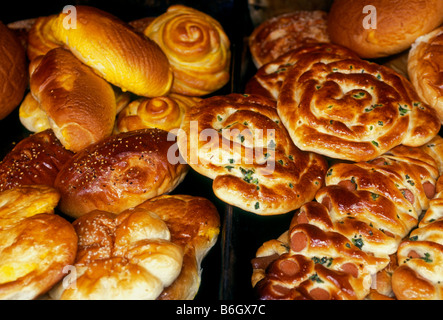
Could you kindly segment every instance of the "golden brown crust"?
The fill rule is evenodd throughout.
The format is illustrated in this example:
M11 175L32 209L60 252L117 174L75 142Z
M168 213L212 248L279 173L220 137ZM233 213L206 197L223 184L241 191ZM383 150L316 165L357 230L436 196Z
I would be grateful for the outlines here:
M0 209L0 249L2 253L0 259L0 298L5 299L33 299L46 292L63 277L65 272L64 267L71 265L74 261L77 248L77 235L69 222L53 212L59 198L59 194L54 188L47 186L23 186L1 192L0 196L2 205Z
M423 0L401 1L390 1L378 0L367 3L357 0L334 0L328 15L328 30L332 42L343 45L355 51L363 58L374 58L388 56L406 50L414 42L416 38L431 31L443 22L443 3L438 0L427 1ZM367 4L373 7L367 7L368 11L363 11Z
M64 164L71 158L73 154L64 148L50 129L49 129L23 139L9 152L6 155L0 163L0 191L24 185L44 185L53 186L57 175Z
M26 56L24 47L14 32L11 30L0 21L0 54L2 58L0 60L0 120L8 116L20 103L24 96L28 83L28 77Z
M352 51L344 47L328 43L310 43L289 51L272 61L265 64L257 70L257 72L247 81L245 88L245 93L258 94L277 100L280 92L281 87L291 66L295 64L306 55L312 56L322 54L327 50L328 54L344 58L358 58L358 56Z
M159 16L149 24L144 33L148 37L157 43L169 59L174 75L171 91L176 93L193 96L201 96L209 94L223 87L229 81L230 61L231 56L230 47L230 42L220 23L205 13L183 5L173 5L168 8L167 12Z
M300 151L292 142L275 109L275 101L256 95L229 94L205 99L199 104L193 107L185 116L182 127L178 134L178 145L180 152L189 165L201 174L213 179L213 189L216 196L228 203L257 214L278 214L291 211L313 198L314 194L323 185L323 178L327 168L326 159L315 154Z
M172 93L167 96L163 96L152 98L140 98L129 103L118 115L116 125L116 132L124 132L146 128L157 128L168 131L173 131L180 128L185 112L191 107L199 102L202 98L181 95L179 94Z
M329 42L329 37L327 29L327 13L319 10L309 11L304 11L300 10L282 14L266 20L254 29L248 39L249 47L253 61L257 68L276 59L280 56L289 51L308 43Z
M64 213L74 217L79 217L84 214L95 209L118 213L135 206L150 198L173 190L184 178L188 170L188 166L178 161L174 164L169 158L169 150L175 143L175 137L169 136L167 132L162 130L149 128L114 135L79 152L64 166L57 176L55 185L61 192L60 208Z
M27 52L31 58L54 46L66 46L80 61L93 68L95 72L114 85L138 95L151 97L165 94L169 92L173 78L168 59L157 44L134 31L133 28L111 14L89 6L76 6L76 27L66 26L66 21L69 20L68 13L62 13L44 18L42 25L36 23L32 29L45 28L41 30L30 30L30 47Z
M443 121L443 27L440 27L427 34L417 38L413 44L408 56L407 67L409 77L417 92L421 99L427 103L437 111L440 121Z
M325 47L325 53L312 56L306 54L288 70L278 99L277 110L293 141L300 149L319 153L332 158L354 161L364 161L373 159L400 144L411 146L420 146L432 139L439 132L440 122L435 111L420 100L409 81L389 68L360 59L345 59L330 53Z
M61 48L54 48L45 55L34 59L30 67L31 73L30 88L33 95L47 115L52 129L57 137L66 148L74 152L78 152L84 148L109 136L113 132L116 112L115 94L110 84L96 74L88 67L79 61L71 52Z
M216 208L210 201L204 198L185 195L163 195L147 201L138 206L138 208L143 208L156 213L160 217L165 221L171 233L171 241L184 249L183 266L180 274L173 284L164 290L158 299L165 300L176 300L193 299L198 291L201 280L201 265L202 261L208 252L216 243L220 230L220 218Z
M261 299L359 299L392 298L390 274L397 266L395 257L403 239L417 226L421 212L429 207L433 189L439 176L437 162L419 147L413 148L398 146L386 154L370 162L348 163L338 163L331 166L326 176L326 186L318 191L314 200L305 204L295 213L289 227L288 242L289 248L287 253L279 254L267 268L260 267L253 274L256 292ZM395 293L394 277L392 277L392 288Z

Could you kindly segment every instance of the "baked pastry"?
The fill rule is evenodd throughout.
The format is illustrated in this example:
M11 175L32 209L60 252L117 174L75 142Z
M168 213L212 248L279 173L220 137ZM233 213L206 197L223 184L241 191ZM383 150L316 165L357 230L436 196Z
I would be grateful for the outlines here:
M161 293L158 299L163 300L189 300L194 298L198 291L200 286L202 273L201 264L204 258L213 247L217 241L220 230L220 218L216 208L212 202L204 198L200 197L178 194L180 195L164 195L150 199L136 207L142 208L155 213L165 222L169 229L171 234L171 241L183 248L184 253L182 270L180 274L174 282Z
M277 100L280 92L280 90L289 69L301 59L302 60L307 57L327 54L331 59L332 57L343 59L358 58L358 56L352 51L344 47L328 43L309 43L287 52L272 61L265 64L257 70L257 71L246 83L244 92L248 94L259 94L272 99Z
M53 186L56 177L61 168L73 155L73 153L65 149L50 128L39 133L33 134L23 139L9 152L5 156L0 163L0 191L2 191L25 185L42 185Z
M26 55L25 50L17 35L0 21L0 54L2 58L0 60L0 120L1 120L8 116L20 103L24 96L28 83L28 77Z
M69 275L75 285L58 284L48 293L52 299L71 300L92 299L96 300L121 299L140 299L151 300L156 299L163 289L171 284L180 273L183 260L183 249L170 241L171 236L167 225L155 213L142 209L128 209L117 215L107 212L95 210L75 220L73 224L79 238L77 255L74 266L75 272Z
M440 0L422 1L417 0L405 1L391 1L377 0L367 3L357 0L334 0L328 14L328 31L332 42L345 46L355 51L363 58L380 58L399 53L409 48L416 38L431 31L443 22L443 4Z
M174 75L171 91L180 94L194 96L201 96L213 93L228 83L230 76L230 61L231 57L230 42L220 23L208 15L198 10L182 5L171 5L166 12L158 17L148 25L144 32L145 35L157 43L169 59Z
M272 245L269 250L270 243L265 243L258 253L253 265L257 270L253 274L253 282L257 295L263 299L363 299L374 290L378 291L376 276L392 263L391 256L397 253L400 243L418 223L421 212L429 207L439 175L437 162L419 147L413 148L398 146L387 153L369 162L360 162L356 163L342 162L333 165L329 168L325 181L326 186L318 191L314 201L306 203L295 213L288 230L287 240L281 239ZM389 297L390 288L384 288L380 294ZM389 279L386 278L384 286L389 286Z
M40 56L32 61L30 67L30 87L32 94L48 117L51 128L57 137L66 148L74 152L78 152L84 148L111 135L114 127L116 112L116 102L114 92L110 84L96 74L79 60L68 50L59 47L49 51L45 56Z
M59 199L59 193L52 187L35 185L36 186L22 186L0 192L0 298L21 300L28 299L34 299L45 293L65 275L65 268L74 262L77 246L77 236L71 224L59 215L53 213Z
M443 300L443 291L441 267L443 260L443 218L442 214L443 198L443 176L441 176L437 183L435 196L430 202L428 210L426 211L417 228L412 231L399 246L397 256L399 266L394 272L392 276L392 286L396 297L400 300Z
M440 122L434 109L421 101L409 81L389 68L360 59L344 59L336 55L331 55L325 46L325 53L310 56L309 52L288 70L278 98L277 110L282 122L287 128L296 146L303 150L314 152L333 158L354 161L366 161L374 158L401 144L408 146L420 146L432 139L439 132Z
M303 10L292 11L268 19L256 27L248 37L248 44L252 59L257 68L276 59L283 54L289 51L308 43L326 43L330 42L327 28L327 13L320 10L307 11Z
M28 130L32 132L40 132L51 128L48 115L46 113L40 106L40 104L34 97L30 91L25 96L19 107L19 119L21 124Z
M180 126L186 111L195 104L199 102L202 98L186 96L178 94L172 93L168 95L152 98L140 98L129 103L118 115L116 123L116 132L124 132L146 128L157 128L168 131L177 130Z
M131 27L116 17L104 11L88 6L76 6L76 26L65 25L71 20L67 12L38 19L29 33L28 57L32 60L37 56L45 53L55 46L63 46L68 49L81 61L90 67L99 75L109 82L125 91L131 92L137 95L152 97L169 93L173 78L168 59L159 47L152 41L134 31Z
M408 56L407 67L409 77L417 92L421 99L432 107L437 111L440 121L443 121L443 86L442 82L443 72L443 26L442 26L425 35L419 37L413 44Z
M189 168L187 164L179 161L175 162L171 160L170 149L174 150L176 137L161 129L148 128L114 135L88 147L74 155L63 167L59 172L54 185L61 192L60 210L71 217L77 218L93 210L102 210L116 214L133 207L153 197L172 191L184 178Z
M245 95L235 93L223 96L216 96L205 99L187 112L177 136L177 141L180 153L189 165L199 173L213 179L213 190L216 196L225 202L247 211L262 215L281 214L293 210L314 197L315 193L322 185L327 166L326 160L317 154L300 151L292 142L276 111L275 101L256 95Z

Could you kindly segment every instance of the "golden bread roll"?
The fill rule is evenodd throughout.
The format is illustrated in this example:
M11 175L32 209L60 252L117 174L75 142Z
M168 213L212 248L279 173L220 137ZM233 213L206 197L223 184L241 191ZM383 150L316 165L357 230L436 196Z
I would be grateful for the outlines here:
M116 123L116 132L124 132L146 128L157 128L168 131L179 129L185 113L188 109L201 100L201 98L197 97L184 96L179 94L172 93L166 96L161 96L153 98L140 98L129 103L118 115Z
M0 163L0 191L2 191L25 185L44 185L53 186L57 175L61 168L73 155L73 153L65 149L49 128L39 133L34 134L21 140L11 151L7 153Z
M348 47L356 52L363 58L376 58L389 56L403 51L409 48L416 38L431 31L443 22L443 2L439 0L424 1L420 0L400 1L392 1L378 0L367 2L356 0L334 0L328 15L328 31L332 42Z
M327 29L327 13L320 10L309 11L299 10L279 15L266 20L254 29L248 38L248 43L252 59L257 68L276 59L283 54L289 51L297 48L307 43L316 43L329 42L329 37Z
M397 254L397 258L400 266L394 272L392 278L392 286L397 299L402 300L443 300L443 281L442 277L443 253L443 191L442 187L443 179L442 175L437 182L437 194L430 202L428 210L426 211L417 228L413 230L410 234L400 245Z
M200 288L202 270L201 265L203 259L216 243L220 230L220 218L216 208L210 201L204 198L186 195L163 195L149 200L137 206L155 213L165 222L169 229L171 234L171 242L175 243L183 248L184 252L182 271L173 284L166 288L158 298L162 300L189 300L194 298Z
M440 119L443 123L443 35L443 27L439 27L431 32L416 39L409 53L407 64L408 75L420 98L436 110Z
M230 75L230 61L231 55L229 39L219 22L201 11L181 5L171 5L166 12L158 17L145 29L144 34L157 43L169 59L174 75L174 79L171 90L173 92L193 96L201 96L209 94L221 88L228 83Z
M51 128L48 115L46 113L40 106L40 104L34 97L30 91L25 96L19 107L19 119L21 124L28 130L32 132L40 132Z
M263 215L279 214L288 212L297 208L314 197L315 193L322 185L327 166L326 160L321 156L299 150L292 142L276 111L275 101L258 95L244 95L235 93L224 96L217 96L205 99L186 113L182 126L178 133L178 145L181 155L193 169L203 175L213 179L213 191L218 198L243 210Z
M165 222L154 213L141 208L139 209L128 209L117 215L103 211L95 210L75 220L73 224L79 238L78 250L74 266L75 272L67 276L73 285L59 284L50 291L50 297L54 299L71 300L92 299L96 300L127 299L137 299L152 300L157 298L165 287L169 286L179 275L182 267L183 257L183 249L170 241L171 237L170 232Z
M440 122L434 109L420 100L409 81L391 69L365 60L344 58L331 53L326 46L323 54L310 55L309 51L288 70L280 91L277 107L278 113L296 146L303 150L314 152L333 158L354 161L366 161L374 158L401 144L408 146L421 146L438 134L440 127Z
M252 266L257 269L252 275L257 295L263 299L365 299L369 294L386 295L391 299L390 278L385 278L387 268L392 271L395 264L392 260L404 238L417 226L422 211L429 207L439 175L437 162L420 147L411 148L403 146L398 146L381 156L369 162L340 162L331 166L326 174L325 187L319 190L314 201L304 204L294 215L289 227L287 241L280 241L282 245L288 244L288 250L278 249L279 244L274 242L264 243L265 247L272 244L273 250L259 250ZM438 157L443 158L443 152Z
M24 96L28 83L28 78L27 63L25 49L16 34L0 21L0 54L2 58L0 60L0 120L1 120L8 116L20 103Z
M0 199L0 299L34 299L45 293L65 275L65 268L74 262L77 249L77 236L72 226L68 221L53 213L59 199L59 194L54 188L47 186L40 186L23 186L1 192Z
M322 55L326 50L330 56L336 56L344 59L351 58L358 58L358 56L352 51L344 47L328 43L313 43L311 44L306 44L298 48L291 50L270 62L267 63L260 67L254 75L246 82L245 89L245 93L250 94L259 94L272 99L277 100L283 83L290 68L294 64L304 57L308 56Z
M172 191L184 178L189 168L186 164L179 161L174 162L169 150L174 150L176 135L170 136L165 130L149 128L114 135L79 152L65 164L56 178L55 185L60 191L61 197L59 207L65 214L77 218L93 210L103 210L117 214L156 196Z
M48 116L50 125L56 136L66 148L74 152L78 152L89 145L99 141L111 135L114 127L116 112L116 102L114 92L110 84L96 74L79 60L69 51L60 47L51 50L45 55L33 60L30 66L30 89L34 97Z
M63 46L68 49L81 61L92 68L96 73L112 84L126 91L142 96L152 97L168 93L172 84L173 76L168 59L159 47L151 40L137 33L128 25L116 17L104 11L88 6L75 6L76 14L76 23L75 27L68 24L70 20L69 13L60 13L56 15L41 18L43 22L36 22L32 29L44 28L40 30L30 30L29 38L28 56L32 59L54 46Z

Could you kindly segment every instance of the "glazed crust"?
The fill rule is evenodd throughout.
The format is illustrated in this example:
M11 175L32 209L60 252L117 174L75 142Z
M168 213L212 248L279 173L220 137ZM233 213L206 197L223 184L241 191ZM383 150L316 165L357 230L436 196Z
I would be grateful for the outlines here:
M297 208L302 204L312 199L316 191L322 186L327 164L324 158L315 154L300 151L292 142L275 109L275 101L256 95L231 94L226 96L218 96L206 99L191 109L186 115L181 129L178 133L178 145L181 154L190 166L201 174L213 179L213 188L215 195L224 201L247 211L265 215L286 213Z
M373 159L398 145L419 146L429 141L439 132L440 122L434 109L420 100L409 81L389 68L360 59L344 59L329 52L325 46L325 53L312 56L307 54L298 60L288 71L278 99L277 110L293 141L300 149L318 153L333 158L354 161L365 161Z
M169 150L175 143L175 136L169 136L165 130L148 128L119 134L110 137L77 153L61 170L56 178L55 185L61 192L60 208L64 213L76 218L93 210L102 210L112 212L116 214L139 204L148 199L173 190L184 178L189 169L186 163L169 161Z
M34 299L45 293L63 277L65 273L64 267L73 264L77 248L77 236L69 221L53 213L60 196L53 187L36 185L37 186L23 186L7 190L0 193L1 202L0 215L0 253L0 298L5 299Z

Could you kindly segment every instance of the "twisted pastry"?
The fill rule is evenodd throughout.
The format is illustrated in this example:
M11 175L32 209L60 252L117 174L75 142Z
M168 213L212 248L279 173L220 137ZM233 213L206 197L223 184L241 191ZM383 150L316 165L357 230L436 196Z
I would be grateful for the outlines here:
M275 109L275 101L256 95L229 94L205 99L187 112L177 136L177 141L180 153L189 165L199 173L213 179L213 189L216 196L228 203L254 213L265 215L284 213L293 210L314 197L315 193L323 184L323 178L327 168L326 160L317 154L300 151L292 142Z
M181 271L183 259L183 251L181 247L171 242L171 234L165 222L152 212L140 208L138 209L129 209L117 215L102 211L93 211L72 222L79 238L77 255L74 266L75 272L69 275L71 281L75 281L75 286L60 283L50 291L50 296L54 299L70 300L87 299L156 299L166 287L173 283Z
M34 299L45 293L64 276L64 268L74 263L77 246L77 235L69 222L53 212L60 197L57 190L50 186L36 185L34 186L21 186L0 192L0 298L5 299Z
M145 29L144 34L157 43L167 56L173 69L174 79L171 90L173 92L193 96L204 96L221 88L229 81L230 53L230 41L219 22L203 12L181 5L171 5L166 12L158 17Z
M278 100L277 110L293 141L300 149L319 153L329 157L354 161L364 161L373 159L400 144L419 147L434 137L440 129L440 122L435 111L419 99L412 86L404 77L385 67L359 59L343 59L329 56L327 46L324 55L311 56L307 54L290 68L283 83Z
M344 47L328 43L309 43L289 51L275 59L261 66L257 71L248 81L245 87L245 93L256 94L260 94L273 99L277 100L280 92L281 87L291 66L295 64L301 59L307 56L319 56L327 55L329 59L341 59L358 58L358 56L352 51Z
M172 93L167 96L163 96L152 98L141 98L131 102L118 114L116 125L116 132L123 132L146 128L157 128L170 131L180 128L185 112L192 106L200 101L201 99L197 97L191 97L173 93Z
M399 266L394 272L392 276L392 287L397 299L406 300L443 300L443 280L442 278L443 252L443 176L442 175L437 182L436 195L430 202L429 207L420 222L417 229L414 229L410 234L400 245L398 249L397 256Z
M38 18L30 31L29 36L28 55L31 60L55 47L63 46L71 51L80 61L89 66L99 75L109 82L125 91L131 92L141 96L153 97L168 93L172 84L173 76L168 59L159 47L151 40L138 34L128 25L111 14L89 6L75 6L76 14L76 27L65 26L70 17L67 12L45 17Z
M337 163L330 167L325 179L326 186L318 191L314 201L306 203L296 212L289 227L287 240L280 240L273 244L273 248L286 247L281 253L269 259L269 252L277 252L277 249L258 250L253 266L259 269L254 272L253 284L259 297L265 299L364 299L377 284L375 277L391 264L391 256L396 253L402 240L417 225L420 213L428 208L430 199L434 196L434 187L439 176L437 162L419 147L413 148L399 146L370 162L348 163Z

